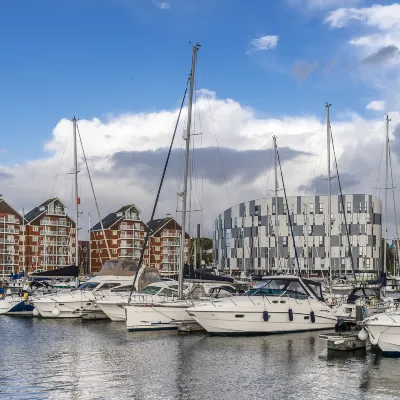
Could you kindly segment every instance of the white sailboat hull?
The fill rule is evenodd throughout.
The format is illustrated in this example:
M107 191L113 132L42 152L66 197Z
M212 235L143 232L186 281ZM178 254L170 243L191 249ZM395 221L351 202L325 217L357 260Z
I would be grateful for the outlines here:
M211 304L204 303L187 310L188 314L194 318L207 332L214 334L266 334L310 331L326 329L331 329L335 327L337 320L330 309L324 304L312 299L308 300L301 300L287 299L276 302L276 298L271 298L275 303L255 297L252 299L246 296L241 297L232 298L232 305L223 300L219 304L215 302ZM315 321L311 316L312 311L314 313Z
M6 297L0 300L0 315L7 313L10 309L20 302L21 300L14 299L9 297Z
M194 321L193 317L189 316L185 311L192 303L185 301L177 301L175 302L158 304L146 305L129 305L125 306L127 327L128 331L147 330L173 330L178 328L178 325L184 322Z
M101 309L106 316L113 321L115 321L122 322L126 320L125 311L121 304L121 301L118 303L114 301L98 300L96 302L97 306Z

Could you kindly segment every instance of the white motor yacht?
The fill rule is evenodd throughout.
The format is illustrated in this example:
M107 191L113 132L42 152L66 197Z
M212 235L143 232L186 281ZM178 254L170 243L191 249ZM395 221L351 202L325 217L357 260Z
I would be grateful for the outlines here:
M276 276L272 277L264 277L257 286L249 291L244 295L208 301L187 309L188 315L192 317L207 331L214 334L266 334L292 332L309 331L334 328L337 320L331 309L323 301L321 283L295 276Z
M177 329L180 324L194 322L193 317L187 314L185 310L200 301L204 301L204 298L211 296L214 298L219 298L231 296L235 293L235 288L228 284L221 284L221 282L191 283L185 282L184 287L184 294L188 287L190 289L185 299L179 299L177 295L165 297L161 295L132 296L131 302L125 305L127 327L128 331L151 330L168 330Z
M35 308L34 313L47 318L79 318L83 316L89 319L108 318L95 302L95 294L100 292L125 286L132 283L133 276L136 271L137 265L135 262L126 260L107 260L98 275L92 278L77 288L65 292L46 295L38 299L34 299L33 302ZM148 267L144 267L139 271L138 280L139 289L155 281L159 281L159 275L157 270Z
M371 316L365 319L362 323L363 328L366 330L373 345L378 345L383 353L391 353L396 355L400 355L400 311L389 311ZM362 330L359 334L360 339L366 340L366 334Z

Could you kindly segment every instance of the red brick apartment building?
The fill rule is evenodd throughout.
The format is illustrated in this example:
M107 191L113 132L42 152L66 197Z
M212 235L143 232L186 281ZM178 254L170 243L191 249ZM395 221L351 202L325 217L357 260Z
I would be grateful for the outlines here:
M22 233L23 225L23 219L22 215L8 204L0 195L0 279L8 276L13 272L17 272L23 269L23 231Z
M24 219L22 215L12 207L0 196L0 278L4 278L14 272L24 271L28 273L37 270L48 270L74 263L74 255L71 250L75 243L75 224L67 214L65 205L57 198L49 199L26 214Z
M25 216L26 221L25 232L25 252L26 264L29 271L44 270L49 270L64 266L75 264L75 254L72 250L75 246L75 222L66 214L66 206L57 198L51 198L29 212Z
M142 221L139 208L134 204L121 207L118 211L111 213L102 220L104 231L104 235L100 222L93 226L90 233L91 245L90 257L91 272L95 273L99 271L104 263L109 257L106 242L107 241L111 259L132 259L138 262L143 244L148 225ZM151 234L144 258L144 263L160 270L162 274L167 274L177 272L179 256L179 247L181 227L172 217L162 219L154 220L151 226ZM186 250L185 255L188 257L190 243L190 237L186 233Z

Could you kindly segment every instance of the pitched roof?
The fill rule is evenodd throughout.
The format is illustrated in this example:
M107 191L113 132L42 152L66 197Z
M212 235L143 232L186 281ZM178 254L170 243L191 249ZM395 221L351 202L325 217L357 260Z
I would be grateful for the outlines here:
M151 233L155 233L156 232L163 226L171 220L174 219L171 217L165 217L167 218L157 219L153 220L148 222L147 225L148 226L150 227Z
M39 207L47 206L48 205L52 203L59 198L51 198L42 203Z
M45 213L45 210L40 210L40 207L43 207L41 206L37 207L36 207L25 215L25 219L29 222L30 222L35 219L42 214Z
M129 204L131 205L126 205L120 208L117 212L117 213L119 212L123 212L127 211L132 208L135 208L136 211L140 212L139 208L134 204Z
M117 216L118 211L107 215L102 221L104 229L107 229L114 225L117 222L122 219L123 219L123 216ZM98 223L94 225L91 229L91 231L101 230L101 224L99 221Z

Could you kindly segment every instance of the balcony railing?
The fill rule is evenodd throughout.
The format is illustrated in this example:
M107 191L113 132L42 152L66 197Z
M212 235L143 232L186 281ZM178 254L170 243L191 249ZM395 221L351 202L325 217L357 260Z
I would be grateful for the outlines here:
M163 237L179 237L180 239L181 235L181 232L177 231L173 232L169 231L163 231L161 235Z
M136 234L127 234L121 233L119 237L121 239L140 239L141 237L140 235Z
M47 230L45 229L40 232L40 235L53 236L66 236L69 234L65 231L61 230Z
M0 224L19 224L19 220L18 219L10 218L1 217L0 220Z
M55 221L45 220L41 220L40 223L41 225L50 226L67 226L67 227L71 226L70 222L68 221Z
M0 233L6 233L15 234L19 234L19 231L17 230L12 229L8 228L0 228Z
M165 241L165 239L162 243L163 246L178 246L180 245L180 241Z
M56 209L48 208L46 214L47 215L64 216L66 216L66 212L64 210L60 209Z
M9 240L5 239L7 240L0 240L0 245L3 244L18 244L18 241L14 240Z

